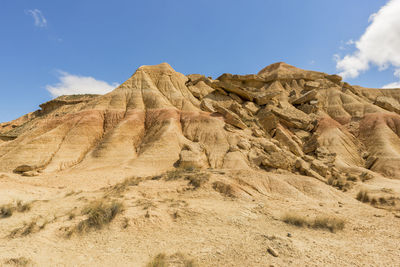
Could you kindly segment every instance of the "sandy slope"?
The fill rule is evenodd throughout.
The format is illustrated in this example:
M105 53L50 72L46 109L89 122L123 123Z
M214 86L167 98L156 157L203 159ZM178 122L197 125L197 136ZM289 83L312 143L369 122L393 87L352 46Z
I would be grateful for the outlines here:
M344 193L309 177L292 175L268 174L263 172L245 171L213 170L210 180L194 191L183 178L174 181L146 180L135 186L128 187L126 192L110 197L123 201L126 210L104 229L66 238L60 228L72 225L80 220L79 210L91 200L102 198L107 189L99 189L106 185L107 181L97 183L97 189L93 188L80 192L79 184L58 187L48 186L45 181L40 184L27 178L1 178L1 203L8 203L9 199L40 200L33 203L31 212L16 213L12 217L0 220L1 226L0 258L4 260L23 256L28 258L34 266L143 266L157 253L171 254L180 252L195 260L201 266L396 266L400 264L398 249L400 242L398 227L400 220L390 211L377 209L354 200L354 192ZM311 217L322 214L346 219L345 230L334 233L328 231L304 228L288 225L280 220L286 211L294 212ZM12 229L34 218L44 219L50 221L43 230L30 234L25 237L7 238ZM232 197L223 196L211 187L216 180L233 185ZM279 253L278 257L271 256L266 250L271 247ZM72 220L67 219L72 209L78 216ZM124 228L125 218L129 220L129 226ZM78 192L69 196L71 190ZM117 183L116 178L110 183Z

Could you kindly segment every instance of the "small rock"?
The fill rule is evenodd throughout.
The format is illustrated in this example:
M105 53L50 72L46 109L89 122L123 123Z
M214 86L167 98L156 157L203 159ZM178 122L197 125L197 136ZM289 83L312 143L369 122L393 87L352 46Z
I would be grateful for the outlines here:
M287 237L292 237L292 234L291 233L287 233Z
M253 102L246 102L243 104L243 108L244 108L249 111L253 114L255 114L259 111L259 107Z
M274 248L268 247L267 252L268 250L268 253L275 257L278 257L278 253L273 249Z
M28 172L24 172L23 171L22 176L31 177L37 176L40 174L36 171L26 171Z
M320 83L312 81L308 81L310 82L306 82L304 85L304 89L306 90L310 90L317 89L320 87Z

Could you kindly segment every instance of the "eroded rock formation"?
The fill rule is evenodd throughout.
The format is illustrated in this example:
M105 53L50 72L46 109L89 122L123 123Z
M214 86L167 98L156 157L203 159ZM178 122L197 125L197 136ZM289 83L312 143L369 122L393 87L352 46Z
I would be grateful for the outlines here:
M222 168L235 169L260 168L269 171L285 171L312 176L324 181L330 178L351 173L361 175L369 170L393 178L400 178L400 89L369 89L343 83L340 76L299 69L284 63L275 63L252 75L240 75L224 74L215 80L196 74L186 76L175 72L167 63L154 66L142 66L125 82L109 94L102 95L63 96L41 105L41 109L8 123L0 123L0 172L56 172L71 168L88 170L105 166L118 168L123 166L157 168L161 171L175 166L205 168Z

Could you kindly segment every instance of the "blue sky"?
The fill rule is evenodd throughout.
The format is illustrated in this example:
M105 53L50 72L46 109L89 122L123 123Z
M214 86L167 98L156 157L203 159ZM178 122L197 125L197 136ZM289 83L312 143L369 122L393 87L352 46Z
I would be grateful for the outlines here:
M400 0L385 1L381 0L339 0L331 1L311 0L297 1L249 0L245 1L225 0L212 1L154 0L140 1L116 0L112 1L94 0L73 0L63 1L41 0L2 0L0 4L0 121L8 121L37 109L39 104L51 99L56 95L75 88L85 91L85 86L95 90L106 91L129 78L139 66L168 62L175 70L185 74L199 73L216 78L224 72L239 74L256 73L265 66L278 61L284 61L297 67L332 73L342 72L350 83L371 87L378 87L398 81L394 73L400 66L392 58L400 48L395 49L382 62L368 54L368 45L374 37L361 39L366 33L367 28L377 21L385 21L390 12L370 17L386 5L396 5ZM391 29L395 36L400 34ZM354 70L359 72L356 76Z

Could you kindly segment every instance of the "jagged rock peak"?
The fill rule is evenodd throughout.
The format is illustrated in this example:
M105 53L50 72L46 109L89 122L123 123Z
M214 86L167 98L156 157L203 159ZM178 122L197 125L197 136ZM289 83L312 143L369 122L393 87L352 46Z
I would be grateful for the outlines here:
M305 70L298 68L283 62L279 62L270 65L262 69L257 75L263 77L266 81L275 80L280 80L301 79L312 80L319 79L324 77L324 73L320 72Z
M136 72L139 71L151 72L162 73L174 73L176 72L168 63L164 62L156 65L144 65L138 68Z
M277 62L272 64L271 64L265 67L260 71L259 70L258 75L263 75L261 74L267 73L278 70L302 70L298 68L288 64L284 62Z

